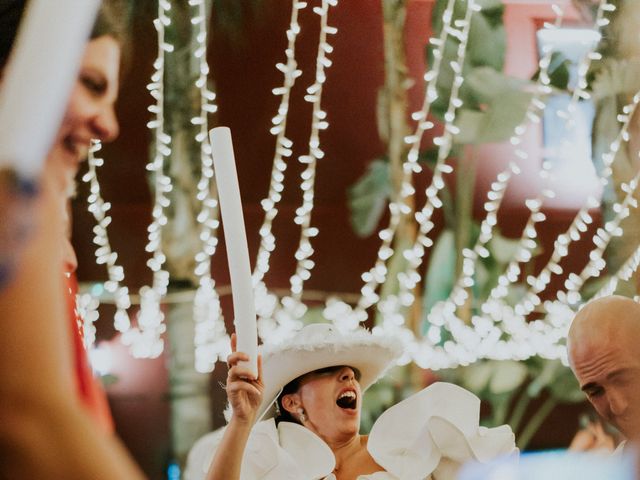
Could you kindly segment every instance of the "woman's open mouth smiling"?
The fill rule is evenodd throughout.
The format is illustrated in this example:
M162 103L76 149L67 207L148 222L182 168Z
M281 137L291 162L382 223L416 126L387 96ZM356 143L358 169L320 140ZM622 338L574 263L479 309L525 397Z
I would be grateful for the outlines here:
M79 141L71 136L70 135L63 138L63 144L66 150L75 157L76 163L86 159L88 152L89 146L89 142Z
M357 407L357 395L355 389L346 389L341 392L336 401L336 403L340 408L344 409L355 410Z

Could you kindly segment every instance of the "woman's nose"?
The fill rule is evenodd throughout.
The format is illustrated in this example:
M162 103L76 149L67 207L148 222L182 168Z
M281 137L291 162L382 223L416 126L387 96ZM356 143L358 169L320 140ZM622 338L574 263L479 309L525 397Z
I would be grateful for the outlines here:
M347 381L355 379L355 374L353 370L349 367L344 367L340 372L340 377L339 377L341 381Z
M98 113L94 120L93 126L95 137L103 142L107 143L114 140L119 135L119 127L113 106L109 106L102 111Z

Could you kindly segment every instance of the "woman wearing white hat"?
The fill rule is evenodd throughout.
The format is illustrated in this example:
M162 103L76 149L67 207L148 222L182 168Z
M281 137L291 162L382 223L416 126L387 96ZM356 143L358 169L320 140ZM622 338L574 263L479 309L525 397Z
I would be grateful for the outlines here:
M197 442L190 453L184 477L188 480L281 480L285 479L300 480L440 480L453 479L459 466L469 460L485 462L499 455L516 452L513 434L508 426L491 429L479 427L479 399L469 392L452 384L436 383L389 409L376 422L369 436L359 435L362 393L392 366L401 354L401 346L392 338L376 336L362 329L344 334L328 324L314 324L304 328L290 340L275 346L263 346L259 377L255 379L237 363L248 359L242 352L230 354L227 393L232 410L231 420L225 428L207 435Z

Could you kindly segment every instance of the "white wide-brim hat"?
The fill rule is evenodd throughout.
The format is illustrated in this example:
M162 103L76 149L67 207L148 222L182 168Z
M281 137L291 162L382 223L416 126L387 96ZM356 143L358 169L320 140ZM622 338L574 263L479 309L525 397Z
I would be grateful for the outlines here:
M402 353L402 344L398 339L390 336L377 336L362 328L345 333L340 331L330 324L320 323L306 326L287 341L273 345L262 345L260 349L262 356L264 390L262 402L258 411L257 420L274 417L276 400L284 386L295 379L309 372L328 367L345 365L357 369L361 374L359 382L363 392L380 378L393 366Z

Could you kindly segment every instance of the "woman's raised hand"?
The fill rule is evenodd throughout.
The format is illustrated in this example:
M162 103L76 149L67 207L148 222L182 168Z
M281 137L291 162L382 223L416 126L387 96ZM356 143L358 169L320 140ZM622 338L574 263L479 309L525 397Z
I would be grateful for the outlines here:
M234 332L231 337L231 346L232 352L227 359L227 363L229 368L228 372L226 388L227 396L233 411L233 417L237 420L252 425L255 420L262 398L264 387L262 380L262 360L260 354L257 359L258 375L256 379L249 369L239 365L239 362L249 361L249 356L242 352L236 352L237 338Z

